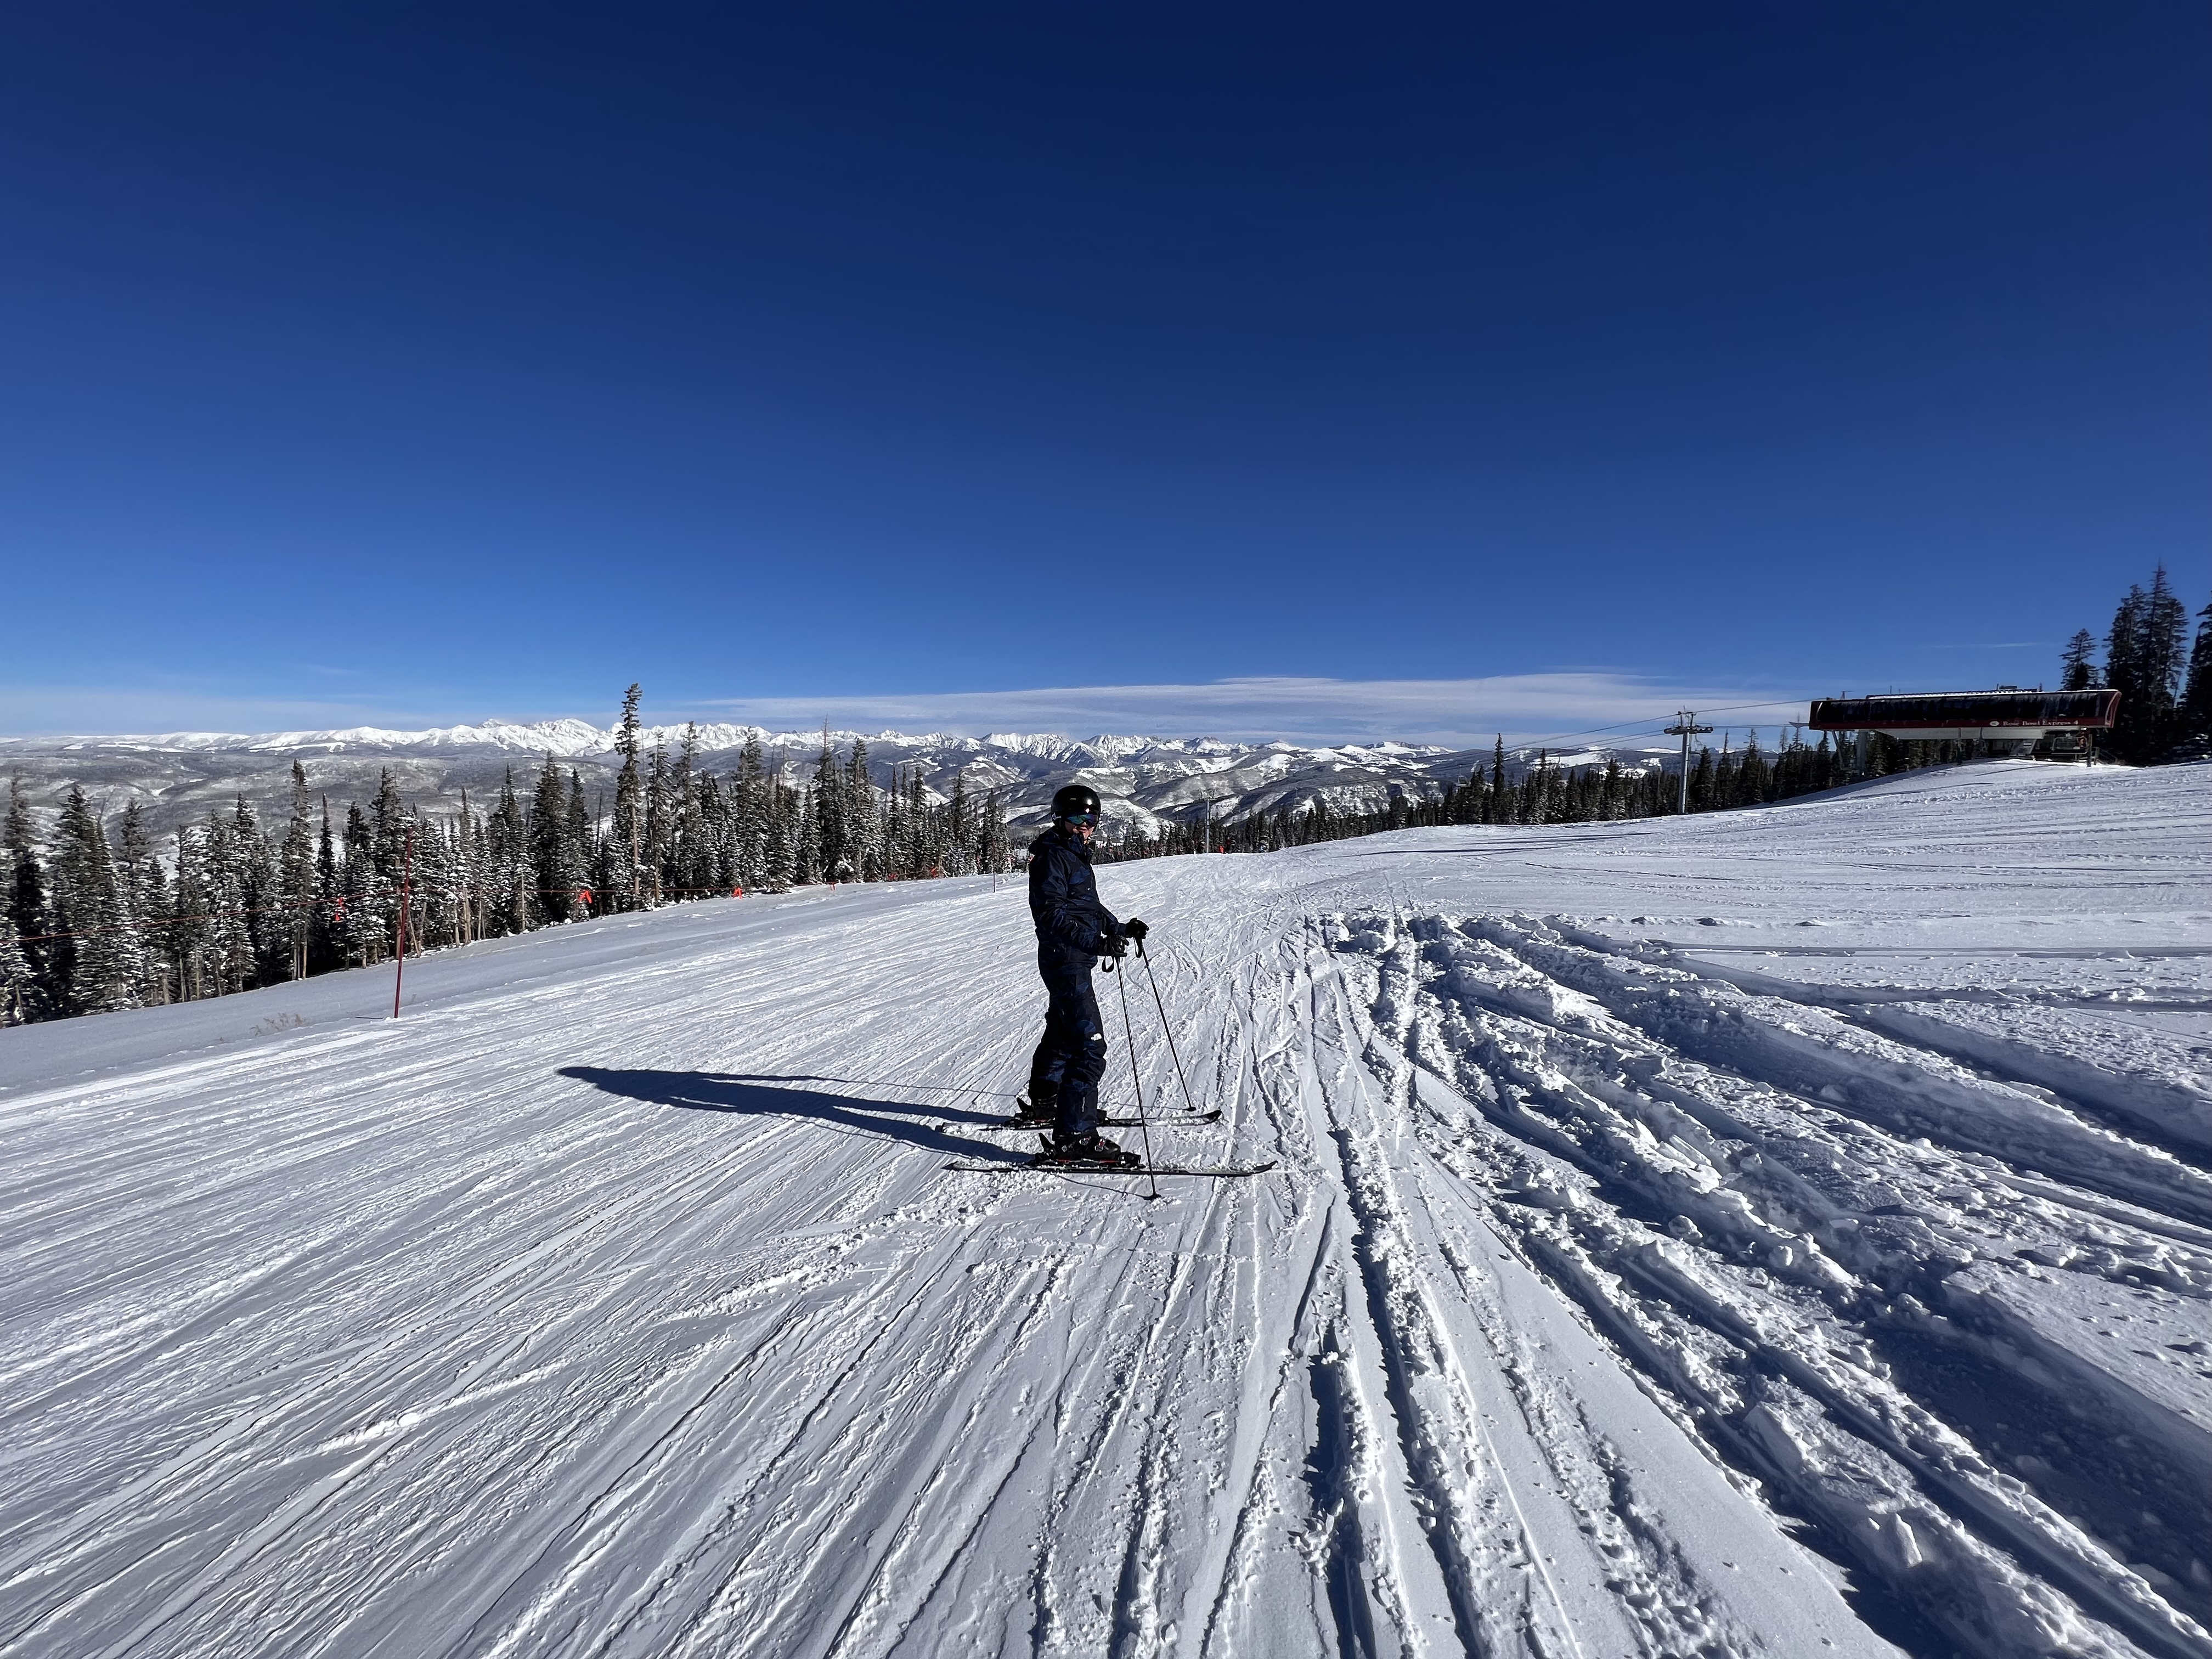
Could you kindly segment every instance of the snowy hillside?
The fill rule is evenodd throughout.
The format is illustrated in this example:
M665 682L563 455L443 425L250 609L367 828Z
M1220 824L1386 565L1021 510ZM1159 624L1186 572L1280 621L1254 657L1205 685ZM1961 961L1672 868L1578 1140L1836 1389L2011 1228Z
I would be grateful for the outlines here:
M2084 771L1992 763L1763 810L1624 824L1409 831L1267 856L1165 859L1102 872L1108 902L1154 921L1160 989L1210 1127L1161 1124L1162 1158L1279 1161L1252 1181L1068 1177L1020 1170L1018 1138L999 1130L1041 1015L1022 890L987 878L801 890L570 926L411 963L397 1024L389 972L349 972L223 1000L0 1031L9 1202L0 1216L0 1649L11 1655L1629 1655L2212 1656L2212 768ZM1117 979L1103 979L1115 1106L1180 1104L1142 973L1130 1073Z
M0 739L0 773L19 772L44 808L71 784L82 785L111 819L136 799L161 834L244 793L266 817L289 811L294 761L304 765L312 790L338 804L372 798L386 768L419 805L457 806L464 791L480 804L511 771L526 784L547 754L578 769L589 791L612 787L614 731L570 720L526 725L496 720L410 732L369 728L247 735L200 733ZM941 800L963 775L971 794L999 788L1016 823L1040 821L1054 789L1078 776L1101 790L1115 820L1155 835L1164 820L1190 821L1206 811L1228 820L1285 805L1297 811L1320 799L1337 812L1382 810L1395 789L1417 797L1461 781L1490 754L1387 743L1322 748L1126 736L1077 740L1050 735L1000 733L983 738L837 732L830 738L840 750L865 737L878 783L888 783L893 767L919 768L928 788ZM738 749L752 735L799 769L811 769L823 734L714 724L697 728L702 764L720 772L733 769ZM676 749L683 727L650 726L645 738ZM1534 756L1516 750L1507 769L1516 777ZM1587 750L1564 763L1602 761L1604 753ZM1643 765L1651 755L1622 750L1626 764Z

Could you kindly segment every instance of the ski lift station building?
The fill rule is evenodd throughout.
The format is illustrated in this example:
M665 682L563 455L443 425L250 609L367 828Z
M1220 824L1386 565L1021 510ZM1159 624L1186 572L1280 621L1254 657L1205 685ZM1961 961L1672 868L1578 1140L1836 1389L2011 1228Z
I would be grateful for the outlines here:
M2107 687L2053 692L2002 686L1990 690L1819 699L1812 703L1808 726L1818 732L1858 732L1862 745L1875 732L1904 740L1972 742L1978 754L2015 756L2037 752L2055 758L2087 757L2096 732L2111 729L2116 718L2119 693Z

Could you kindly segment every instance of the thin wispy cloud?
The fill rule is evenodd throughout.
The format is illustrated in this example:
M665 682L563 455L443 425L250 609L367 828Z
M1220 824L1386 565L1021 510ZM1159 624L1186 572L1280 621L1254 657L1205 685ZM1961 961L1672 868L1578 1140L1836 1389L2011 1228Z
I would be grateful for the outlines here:
M1316 678L1237 678L1206 683L1082 687L838 698L768 697L723 700L699 705L699 713L787 730L822 723L848 729L890 728L981 735L996 732L1051 732L1078 737L1116 732L1315 743L1387 740L1468 745L1502 734L1510 742L1533 741L1599 726L1662 720L1683 706L1742 704L1769 696L1802 703L1792 693L1680 684L1603 672L1581 672L1451 680L1354 681Z
M191 689L94 688L0 685L0 735L111 734L192 731L250 733L279 730L333 728L367 724L426 726L447 723L432 709L404 708L360 700L241 696Z
M1791 690L1678 682L1594 670L1475 678L1365 681L1295 677L1238 678L1208 682L837 696L774 696L659 701L648 691L647 714L657 722L696 719L748 723L781 731L816 728L978 735L1016 732L1088 737L1108 733L1309 743L1401 741L1471 746L1502 734L1509 743L1532 743L1619 727L1623 737L1667 722L1680 707L1751 708L1733 717L1739 723L1778 724L1804 701ZM604 726L613 718L613 699L600 706L504 707L445 696L414 706L358 700L234 697L197 687L151 690L0 687L0 733L21 736L207 732L247 733L369 726L405 730L479 721L492 716L524 720L569 714Z

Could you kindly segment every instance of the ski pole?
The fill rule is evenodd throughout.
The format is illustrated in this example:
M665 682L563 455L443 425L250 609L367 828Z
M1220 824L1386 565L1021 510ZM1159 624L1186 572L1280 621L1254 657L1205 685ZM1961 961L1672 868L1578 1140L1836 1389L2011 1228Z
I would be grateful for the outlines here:
M1124 1012L1125 1035L1137 1103L1139 1121L1145 1148L1145 1161L1151 1187L1147 1201L1156 1200L1158 1196L1153 1155L1149 1138L1149 1125L1144 1103L1140 1074L1138 1071L1133 1043L1133 1032L1127 994L1127 975L1125 970L1117 975L1121 1006Z
M1139 957L1145 961L1149 982L1152 990L1177 1074L1186 1102L1187 1112L1196 1116L1195 1104L1188 1088L1158 984L1142 940L1138 940L1137 951Z

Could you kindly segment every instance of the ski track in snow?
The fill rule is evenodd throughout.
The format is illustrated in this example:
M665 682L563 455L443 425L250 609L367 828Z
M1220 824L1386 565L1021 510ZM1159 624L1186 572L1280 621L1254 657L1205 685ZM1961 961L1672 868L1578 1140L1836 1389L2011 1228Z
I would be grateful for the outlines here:
M1162 1160L1280 1160L1254 1181L1061 1176L961 1177L947 1160L1020 1161L1021 1139L989 1130L1023 1079L1041 1008L1020 884L948 880L691 905L441 953L410 964L405 1018L388 1021L389 977L356 972L219 1001L0 1032L9 1186L0 1244L0 1656L1383 1656L2212 1655L2212 775L1996 765L1911 777L1771 810L1659 823L1419 831L1260 858L1191 858L1101 870L1109 902L1154 921L1158 981L1208 1127L1154 1123ZM1120 994L1127 986L1146 1100L1181 1105L1144 973L1098 983L1115 1055L1107 1103L1132 1108Z

